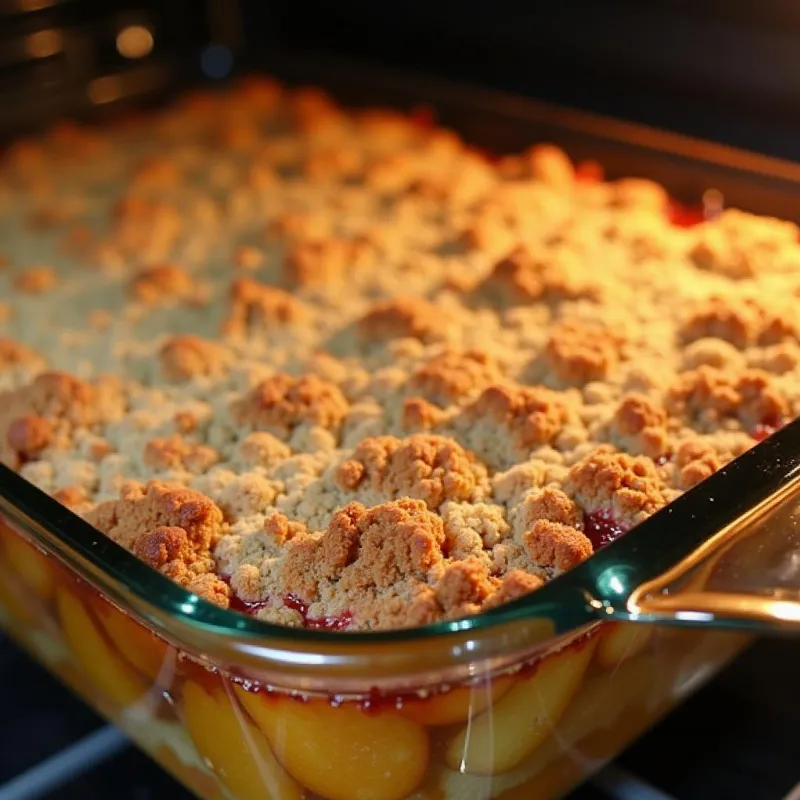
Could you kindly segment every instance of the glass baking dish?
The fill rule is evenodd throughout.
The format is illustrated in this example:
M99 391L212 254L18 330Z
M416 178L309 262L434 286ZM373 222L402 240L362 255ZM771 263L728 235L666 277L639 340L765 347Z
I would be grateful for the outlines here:
M796 632L800 618L800 532L795 518L800 489L800 421L786 426L583 564L525 598L481 615L407 631L344 634L279 627L209 605L154 571L6 467L0 465L0 622L13 638L200 797L242 800L320 798L331 800L467 800L556 798L600 767L743 648L754 633ZM800 176L797 167L524 101L423 83L353 79L351 72L291 59L269 65L279 76L327 85L346 102L426 102L479 146L501 151L546 138L563 145L574 157L599 159L614 173L634 173L660 180L679 199L699 198L708 185L752 211L790 216Z

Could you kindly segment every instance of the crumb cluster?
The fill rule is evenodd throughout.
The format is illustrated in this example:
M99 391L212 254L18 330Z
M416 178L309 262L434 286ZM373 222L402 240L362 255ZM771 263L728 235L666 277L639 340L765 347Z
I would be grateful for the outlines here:
M346 111L319 90L285 88L268 79L251 79L221 91L192 94L169 108L99 130L64 125L8 147L0 164L0 225L5 225L0 314L0 459L148 564L200 596L280 624L360 630L408 627L475 613L523 596L594 554L598 522L625 533L800 412L800 332L790 308L800 293L800 247L796 225L731 209L692 227L673 224L665 189L645 179L607 181L550 144L489 161L446 130L387 109Z

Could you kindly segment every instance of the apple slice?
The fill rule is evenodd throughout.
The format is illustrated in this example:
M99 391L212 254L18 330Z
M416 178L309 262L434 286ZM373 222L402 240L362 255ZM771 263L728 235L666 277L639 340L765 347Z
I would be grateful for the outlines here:
M70 649L83 672L100 691L103 696L121 708L127 708L141 699L146 692L144 682L132 668L108 644L85 607L75 595L63 587L59 587L56 596L56 603L63 634Z
M513 678L506 676L468 686L454 688L444 693L439 693L423 698L413 698L404 700L399 712L403 716L420 724L430 726L444 726L464 722L478 714L494 703L508 691L513 684Z
M55 567L51 560L43 554L27 541L4 524L0 523L0 532L2 532L3 554L3 559L11 569L29 589L45 600L50 600L54 595L56 583Z
M170 658L170 647L166 642L156 636L134 619L118 610L109 603L98 596L92 608L105 633L122 656L149 680L152 684L164 686L169 684L174 665L174 658Z
M631 623L604 623L596 653L596 661L605 668L612 668L642 651L651 640L654 629L651 625Z
M208 689L195 681L187 680L183 687L182 706L186 727L199 753L211 766L220 779L238 800L301 800L303 791L277 761L264 735L238 706L234 707L235 697L227 695L221 683L218 689Z
M422 727L394 712L369 712L347 703L335 707L323 700L304 701L288 697L279 697L249 692L237 686L236 690L241 702L267 737L273 750L286 769L313 792L327 800L403 800L422 782L427 769L429 748L428 735Z
M546 657L537 666L533 675L520 681L493 706L468 724L452 740L447 748L446 759L448 766L459 771L480 774L493 774L513 769L542 743L553 730L580 686L583 675L591 659L597 640L596 636L569 645L563 649Z

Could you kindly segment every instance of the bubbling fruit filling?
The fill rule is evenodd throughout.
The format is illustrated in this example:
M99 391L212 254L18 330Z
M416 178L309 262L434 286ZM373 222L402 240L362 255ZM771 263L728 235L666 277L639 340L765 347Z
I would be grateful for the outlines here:
M786 423L786 421L775 415L768 417L756 424L753 433L753 438L760 442L767 438L782 428Z
M667 215L671 224L680 228L689 228L704 223L708 218L706 210L702 205L686 205L670 199L668 206Z
M626 533L626 529L616 521L609 510L600 510L585 516L583 532L592 543L594 551L596 552L614 541Z
M352 615L346 611L334 616L316 617L309 616L308 604L296 596L289 594L284 599L284 606L292 609L300 613L303 619L303 624L306 629L337 631L346 630L350 625L352 621Z
M142 115L124 127L63 127L9 147L0 160L0 181L8 194L9 264L0 277L0 459L154 569L211 603L275 624L343 633L412 628L480 613L531 593L591 557L789 421L800 412L800 334L791 300L800 291L800 248L797 225L724 207L717 194L706 193L703 207L678 203L653 180L608 177L596 162L575 163L559 146L540 142L517 154L490 156L437 123L432 113L343 108L319 90L288 88L267 78L255 78ZM10 544L7 559L42 598L58 594L46 560ZM85 628L83 615L61 600L76 634ZM28 239L36 236L37 264L29 263ZM441 706L439 719L450 719L455 706ZM117 619L109 635L127 639ZM53 236L37 234L44 219Z

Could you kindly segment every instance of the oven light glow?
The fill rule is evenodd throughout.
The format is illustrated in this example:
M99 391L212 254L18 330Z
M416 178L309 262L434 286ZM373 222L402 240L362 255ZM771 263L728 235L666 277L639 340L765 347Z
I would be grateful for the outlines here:
M800 622L800 603L788 601L776 601L769 604L769 612L774 618L785 621Z
M139 59L145 57L151 53L154 45L154 39L152 33L147 27L140 25L130 25L120 30L116 38L116 46L118 51L124 58L133 59Z
M47 58L61 52L63 45L63 41L61 33L56 30L51 29L39 31L28 36L25 42L25 48L29 56L35 58Z

